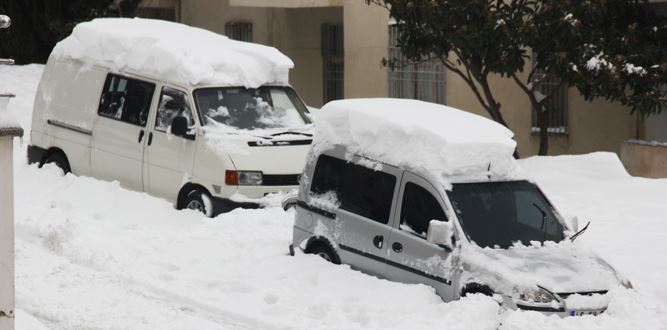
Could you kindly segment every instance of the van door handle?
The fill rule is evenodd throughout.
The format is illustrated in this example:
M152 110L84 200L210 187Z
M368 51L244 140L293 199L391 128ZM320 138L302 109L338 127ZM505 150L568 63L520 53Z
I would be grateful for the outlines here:
M149 132L148 139L147 143L149 147L151 145L153 136L152 132Z
M379 235L376 235L373 239L373 245L379 249L381 249L383 245L383 236Z
M393 251L397 253L401 253L403 249L403 248L402 244L398 242L394 242L392 245L392 247Z
M144 135L145 134L144 130L141 130L139 134L138 141L139 144L141 142Z

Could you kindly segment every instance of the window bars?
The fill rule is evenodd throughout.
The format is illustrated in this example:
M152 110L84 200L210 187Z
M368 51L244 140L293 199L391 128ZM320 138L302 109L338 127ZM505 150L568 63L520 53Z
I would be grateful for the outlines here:
M388 97L415 99L437 103L445 104L445 67L438 59L434 58L428 59L418 62L414 62L407 60L398 46L398 40L399 34L397 25L394 24L389 26L389 40L388 51L389 59L393 62L388 74Z
M248 42L252 42L252 23L246 22L229 22L225 24L225 35L230 38L236 40Z
M550 99L545 102L544 106L548 112L548 120L547 129L548 133L557 134L568 134L568 89L567 85L561 85L561 80L556 77L551 76L546 79L536 87L537 96L544 97L555 93ZM531 132L540 132L537 109L533 107L531 118ZM539 70L535 73L535 77L544 76Z
M339 23L330 24L329 22L321 25L321 52L323 59L323 104L333 100L342 99L344 96L344 42L343 25Z

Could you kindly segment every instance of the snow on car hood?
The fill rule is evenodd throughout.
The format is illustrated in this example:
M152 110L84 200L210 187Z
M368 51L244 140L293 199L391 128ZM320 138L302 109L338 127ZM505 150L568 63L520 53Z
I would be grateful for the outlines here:
M244 130L209 128L203 128L204 135L207 147L217 153L228 154L237 170L261 171L265 174L301 174L305 165L306 157L313 137L303 134L310 134L311 125L306 125L300 128L293 129L255 130ZM271 136L279 132L281 135Z
M511 294L514 287L533 288L539 285L555 293L586 292L606 290L619 286L624 280L614 269L603 260L588 249L578 246L568 240L559 243L547 242L542 245L538 243L531 246L516 245L507 249L480 248L479 246L472 244L461 249L461 260L466 270L465 282L472 279L483 282L504 293Z

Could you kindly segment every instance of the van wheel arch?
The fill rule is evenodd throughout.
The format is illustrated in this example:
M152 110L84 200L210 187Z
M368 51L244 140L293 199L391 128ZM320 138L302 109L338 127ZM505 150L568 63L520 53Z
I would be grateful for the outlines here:
M210 192L203 186L199 184L189 182L184 185L181 189L178 194L177 200L176 207L179 211L185 207L185 201L187 197L191 192L195 191L199 191L210 196L211 196Z
M469 294L481 293L482 294L492 297L495 293L488 285L472 282L474 283L469 283L465 285L461 291L460 296L463 297Z
M62 149L55 147L50 147L44 154L42 158L39 163L38 167L41 168L47 163L53 162L64 171L64 174L71 172L71 167L68 159L65 153Z
M340 258L336 251L336 250L327 238L319 236L311 237L308 241L305 248L304 252L308 254L316 254L321 251L326 251L331 256L329 261L335 264L341 264Z

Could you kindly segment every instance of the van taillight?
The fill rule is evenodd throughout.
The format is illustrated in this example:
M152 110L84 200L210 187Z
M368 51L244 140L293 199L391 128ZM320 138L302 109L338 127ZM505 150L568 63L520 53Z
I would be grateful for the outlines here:
M237 171L231 170L226 170L225 173L225 184L228 185L238 185L238 175Z

